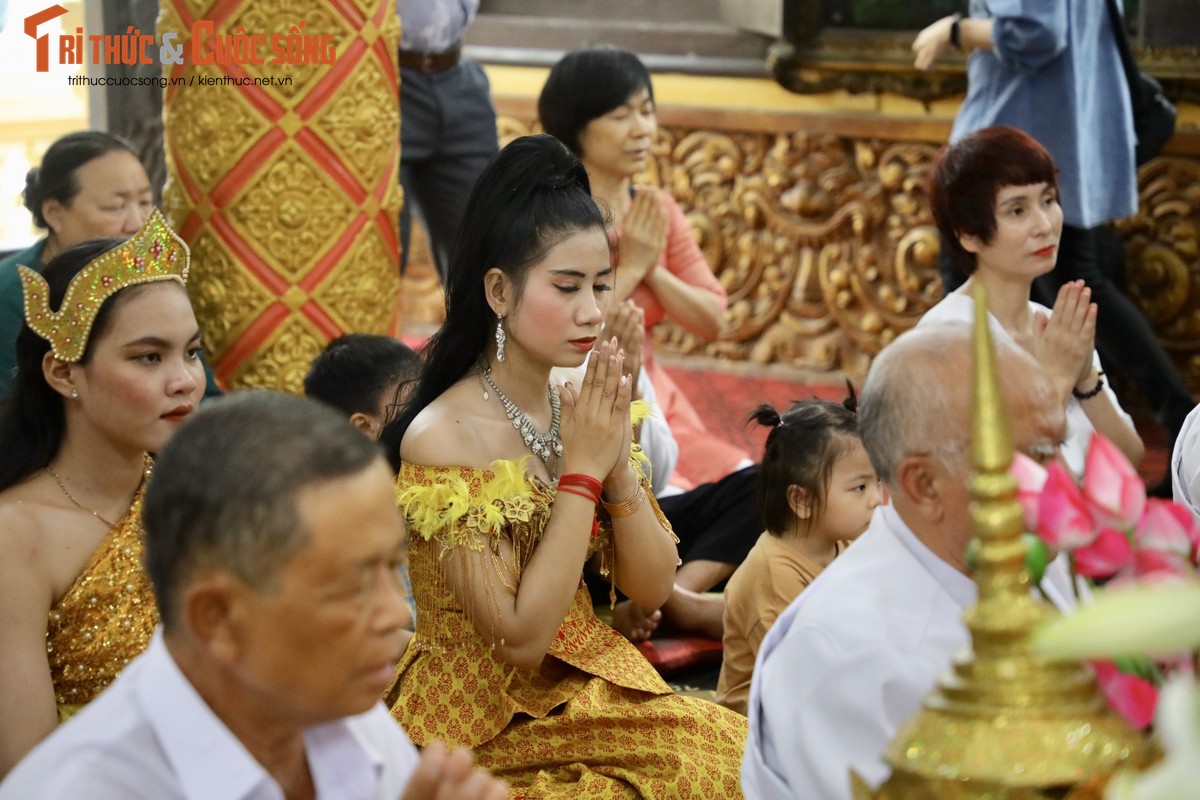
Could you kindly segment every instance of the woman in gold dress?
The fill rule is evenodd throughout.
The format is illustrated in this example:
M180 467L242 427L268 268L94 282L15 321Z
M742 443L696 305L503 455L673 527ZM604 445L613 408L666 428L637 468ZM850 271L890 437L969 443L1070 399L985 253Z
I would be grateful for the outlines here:
M591 559L614 585L646 607L658 607L670 592L677 558L672 534L651 493L632 438L629 379L615 341L599 341L614 275L603 219L590 195L587 175L577 159L556 139L542 135L515 140L490 163L471 194L450 272L446 322L426 348L423 372L408 408L383 434L399 460L398 492L410 529L410 568L419 624L387 696L394 715L419 746L437 738L474 748L478 762L510 783L514 797L739 797L738 773L746 731L744 719L710 702L675 695L630 643L595 617L581 573ZM552 369L578 367L591 352L580 386L551 384Z
M183 283L187 275L188 250L156 212L130 241L92 240L67 249L47 264L42 275L22 268L26 320L17 342L17 374L0 404L0 629L0 777L59 722L106 687L127 662L144 649L158 620L152 593L142 569L141 497L150 462L147 454L158 450L199 401L204 384L197 325Z

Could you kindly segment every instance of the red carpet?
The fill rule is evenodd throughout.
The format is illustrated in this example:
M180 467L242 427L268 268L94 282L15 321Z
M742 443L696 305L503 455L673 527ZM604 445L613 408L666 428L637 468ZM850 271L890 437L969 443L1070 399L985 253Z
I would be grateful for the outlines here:
M845 385L833 376L829 382L809 382L791 381L774 377L738 374L718 369L697 369L680 366L667 367L672 377L686 394L711 430L720 433L729 441L747 449L755 459L760 458L767 430L757 424L743 425L743 419L758 403L769 402L780 412L785 411L794 401L813 397L841 401L848 395ZM1170 456L1167 451L1163 429L1151 420L1137 419L1136 403L1130 403L1140 433L1146 448L1146 455L1138 471L1148 483L1157 482L1166 472Z

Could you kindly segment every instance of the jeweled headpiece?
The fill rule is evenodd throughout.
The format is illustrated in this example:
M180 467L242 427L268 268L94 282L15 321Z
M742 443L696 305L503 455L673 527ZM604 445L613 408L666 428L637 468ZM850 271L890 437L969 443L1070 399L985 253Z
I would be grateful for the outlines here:
M169 226L159 210L154 209L139 231L127 241L97 257L82 269L69 283L58 311L52 312L49 307L49 286L41 275L29 267L19 266L24 299L25 321L36 334L50 343L55 357L63 361L78 362L84 354L93 323L104 301L120 290L133 285L169 280L186 284L191 254L186 244Z

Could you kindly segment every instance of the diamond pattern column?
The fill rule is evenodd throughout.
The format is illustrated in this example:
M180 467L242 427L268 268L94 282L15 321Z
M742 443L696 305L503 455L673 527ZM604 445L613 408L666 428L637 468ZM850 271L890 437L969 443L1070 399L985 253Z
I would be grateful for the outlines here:
M191 296L217 378L229 388L254 387L299 391L306 366L328 340L347 332L394 333L399 285L399 123L397 50L400 30L393 0L162 0L157 33L175 32L184 48L185 63L164 66L164 75L185 80L164 90L164 141L169 176L163 201L168 218L192 248ZM193 64L191 34L196 20L213 21L216 36L240 33L265 36L261 65ZM329 35L337 51L332 63L272 64L271 37L297 31L308 37ZM275 85L201 85L203 78L275 78Z

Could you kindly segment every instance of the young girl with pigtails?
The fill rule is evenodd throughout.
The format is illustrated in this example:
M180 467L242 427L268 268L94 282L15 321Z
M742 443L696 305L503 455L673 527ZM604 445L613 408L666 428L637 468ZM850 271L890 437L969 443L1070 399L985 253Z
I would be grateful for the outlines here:
M759 480L759 503L767 529L729 581L725 591L723 662L717 689L717 702L745 715L753 669L760 644L777 617L848 544L866 530L872 514L881 501L881 490L860 437L853 395L843 404L815 399L798 402L781 416L770 404L760 404L746 419L769 428Z

